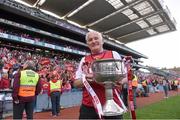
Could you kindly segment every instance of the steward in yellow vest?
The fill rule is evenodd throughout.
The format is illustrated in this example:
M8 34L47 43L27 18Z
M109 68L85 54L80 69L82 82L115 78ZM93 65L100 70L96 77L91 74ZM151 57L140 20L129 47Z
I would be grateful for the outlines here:
M176 90L178 90L179 81L177 80L174 81L175 89Z
M49 83L50 83L50 87L49 92L51 100L52 107L51 111L52 109L52 116L55 117L59 115L60 111L60 99L61 91L62 81L57 79L57 75L53 75L52 78Z
M133 77L132 84L133 87L137 87L138 85L138 78L134 73Z
M142 81L142 86L147 86L147 81L145 80Z
M133 98L134 108L136 109L137 108L136 101L136 95L137 97L136 93L137 94L136 90L138 85L138 77L134 74L133 73L132 86L133 90L132 88L133 92Z
M54 92L58 91L56 92L61 92L62 81L58 80L51 80L50 83L50 93Z
M18 95L24 97L34 96L35 94L36 86L39 79L39 75L35 72L31 70L23 70L22 72L21 70L20 85L19 91Z
M39 79L39 75L34 71L35 63L32 61L26 61L23 66L23 70L15 75L13 86L13 95L12 93L13 99L13 119L22 119L23 111L25 110L27 115L27 119L33 119L34 102L35 100L36 95L37 95L40 93L41 89L41 84Z
M177 87L179 85L179 81L177 80L174 81L174 82Z

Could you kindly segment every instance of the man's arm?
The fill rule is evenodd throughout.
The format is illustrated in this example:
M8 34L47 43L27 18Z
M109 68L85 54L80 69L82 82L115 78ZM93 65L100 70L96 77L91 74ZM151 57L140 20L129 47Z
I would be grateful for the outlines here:
M13 91L12 96L14 101L18 101L18 95L20 84L20 72L16 74L15 75L13 85Z
M82 73L83 75L82 66L84 62L84 59L86 58L82 58L80 62L77 70L75 75L75 79L73 83L73 86L77 88L80 88L84 86L82 80Z
M82 80L78 79L73 82L73 86L77 88L82 88L84 86Z
M42 83L40 79L40 76L38 82L36 86L36 90L35 95L38 95L41 91L42 87Z
M84 85L82 79L77 79L78 80L75 80L73 85L75 85L73 86L79 88L84 87ZM88 82L90 84L94 82L95 82L93 78L93 74L89 73L90 74L86 74L85 77L85 78Z
M83 73L85 75L86 79L89 83L93 82L93 74L91 73L87 73L83 72L82 68L84 61L85 63L85 58L82 58L78 67L78 68L76 72L75 81L73 82L73 86L79 88L84 87L82 79L83 79Z

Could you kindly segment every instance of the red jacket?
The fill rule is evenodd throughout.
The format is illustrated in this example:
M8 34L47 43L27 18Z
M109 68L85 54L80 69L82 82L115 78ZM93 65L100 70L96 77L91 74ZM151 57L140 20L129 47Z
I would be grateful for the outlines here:
M93 55L89 55L85 57L85 62L88 67L90 67L91 63L94 61L95 61L96 58L94 57L97 57L97 59L106 59L113 58L113 56L112 51L105 51L99 54ZM95 82L90 84L92 85L91 86L93 90L94 90L98 97L102 105L104 105L106 101L105 96L105 90L104 86ZM83 97L82 102L84 105L93 107L92 99L85 87L83 87ZM121 106L121 104L118 99L118 97L115 93L114 88L113 91L113 98L116 103Z
M6 89L10 88L10 83L9 79L2 78L0 82L0 89Z
M2 80L0 78L0 89L3 89Z
M42 92L43 90L42 94L48 94L50 84L48 84L50 83L44 80L41 80L42 88Z

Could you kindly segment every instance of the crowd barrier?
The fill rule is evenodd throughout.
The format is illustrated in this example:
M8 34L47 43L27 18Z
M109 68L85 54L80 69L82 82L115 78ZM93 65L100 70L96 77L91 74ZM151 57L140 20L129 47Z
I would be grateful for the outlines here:
M79 90L72 89L71 91L67 91L62 93L60 99L60 103L61 107L66 108L75 106L79 106L81 103L82 96L82 92L83 91ZM35 111L37 112L41 112L42 111L51 109L51 101L50 97L46 94L41 94L37 96L36 101Z
M9 90L0 90L0 119L4 118L3 117L3 114L12 113L13 109L13 105L11 93L12 93L12 90L8 89Z
M82 95L82 91L77 89L71 89L73 90L63 92L61 95L60 99L60 103L61 107L66 108L75 106L79 106L81 103ZM0 119L2 118L3 114L5 114L12 113L13 109L13 105L11 93L13 91L6 92L8 91L0 91ZM36 102L34 108L35 108L35 112L39 112L49 110L51 109L51 101L50 97L46 94L39 94L36 98Z
M81 104L82 96L82 90L75 89L71 89L73 90L63 92L61 95L60 99L60 103L61 107L66 108L75 106L79 106ZM0 89L0 120L2 117L4 112L5 113L12 113L13 109L13 104L11 94L12 91L1 91ZM48 110L52 109L51 108L51 101L50 97L46 94L39 94L36 98L36 103L34 107L35 108L35 112L40 112ZM150 94L155 92L152 86L153 85L148 85ZM163 86L161 85L159 85L158 88L159 91L163 91ZM180 88L180 84L178 87Z

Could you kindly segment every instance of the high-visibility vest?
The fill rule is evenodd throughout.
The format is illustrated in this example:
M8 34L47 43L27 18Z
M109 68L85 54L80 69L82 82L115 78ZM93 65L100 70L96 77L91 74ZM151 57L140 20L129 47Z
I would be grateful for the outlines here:
M146 81L145 79L142 83L143 86L147 86Z
M179 81L177 80L174 81L175 85L178 85Z
M138 85L138 79L136 75L134 75L134 77L132 81L132 86L137 87Z
M20 86L18 94L19 96L26 97L34 96L35 94L36 86L38 82L39 78L39 75L35 72L31 70L23 70L22 72L21 70L20 82Z
M50 81L50 92L59 91L60 93L61 89L61 84L63 83L59 80L56 81L58 82L53 83L55 82Z

